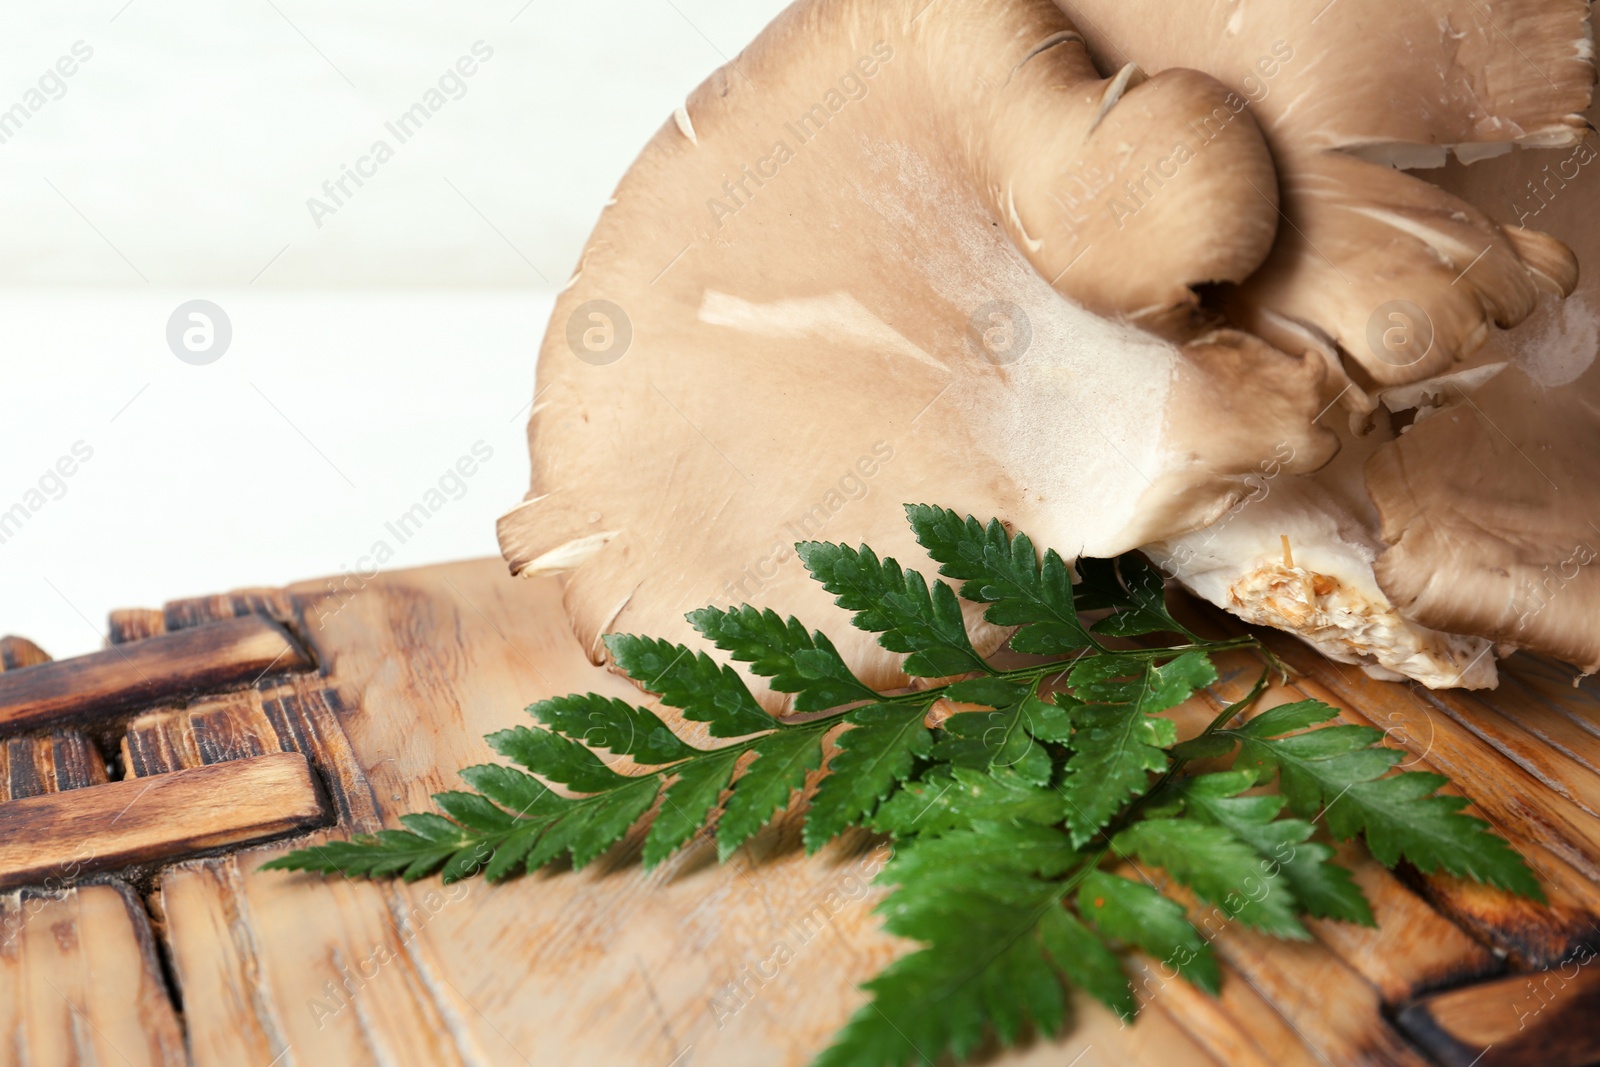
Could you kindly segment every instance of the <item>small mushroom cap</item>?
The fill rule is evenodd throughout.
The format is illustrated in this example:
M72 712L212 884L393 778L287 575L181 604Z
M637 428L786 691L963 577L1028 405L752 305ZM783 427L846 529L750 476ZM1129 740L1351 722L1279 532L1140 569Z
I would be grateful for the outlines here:
M1587 0L1518 0L1487 5L1475 0L1260 0L1187 4L1171 18L1150 18L1148 5L1120 0L1060 0L1083 26L1093 55L1104 65L1134 63L1147 72L1182 66L1206 71L1246 97L1273 150L1280 176L1284 225L1269 263L1234 294L1228 309L1234 322L1292 351L1304 350L1307 332L1340 347L1357 382L1381 386L1436 376L1483 344L1490 325L1511 326L1531 313L1540 292L1568 293L1576 280L1576 264L1557 241L1529 229L1504 229L1468 202L1392 166L1439 166L1453 152L1462 159L1485 158L1519 146L1573 146L1588 128L1582 116L1595 79Z

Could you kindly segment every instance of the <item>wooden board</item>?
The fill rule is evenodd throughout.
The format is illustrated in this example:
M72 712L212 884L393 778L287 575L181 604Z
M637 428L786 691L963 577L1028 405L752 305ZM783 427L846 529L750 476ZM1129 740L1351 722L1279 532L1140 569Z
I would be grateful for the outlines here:
M161 878L161 895L197 1063L234 1063L289 1049L313 1062L450 1064L594 1062L599 1063L804 1063L860 999L853 986L892 958L898 947L875 929L867 881L882 859L865 840L807 862L790 820L726 867L714 864L714 847L704 841L648 877L638 868L636 844L578 874L536 877L500 886L333 882L254 869L271 851L181 866ZM319 663L332 663L340 724L382 820L423 807L430 793L452 786L455 768L493 758L480 735L519 720L526 704L547 695L596 688L628 696L626 684L587 663L558 613L554 584L513 582L492 562L380 578L346 602L325 603L320 582L290 590L300 611L327 624L307 637ZM1205 1062L1206 1056L1170 1021L1125 1031L1097 1005L1084 1005L1084 1027L1060 1047L1042 1046L1006 1062L1064 1062L1094 1045L1079 1064L1123 1062L1138 1049L1175 1063ZM794 952L789 965L775 970L772 961L780 940ZM236 932L247 915L248 941Z
M869 879L885 858L879 843L861 835L806 859L789 815L722 866L704 840L647 876L637 863L638 834L582 873L548 873L498 886L340 882L257 870L282 844L172 863L149 875L147 899L193 1063L550 1064L804 1064L864 999L854 986L905 948L877 928ZM1561 690L1547 665L1516 663L1502 693L1446 700L1327 663L1286 643L1284 651L1305 674L1270 691L1262 707L1315 694L1347 709L1351 721L1376 721L1417 763L1454 776L1539 870L1558 908L1534 910L1491 890L1379 867L1355 847L1346 851L1383 924L1377 931L1315 922L1313 941L1289 946L1198 917L1224 961L1225 991L1217 1001L1153 972L1141 979L1142 1021L1126 1029L1093 1004L1081 1004L1077 1030L984 1060L994 1064L1427 1064L1460 1025L1451 995L1529 979L1527 969L1559 965L1594 939L1600 850L1589 807L1600 751L1600 707L1592 689ZM206 682L179 704L155 702L134 713L82 700L66 713L115 726L98 750L125 776L140 779L293 751L310 761L338 821L326 837L379 828L455 783L455 769L494 758L480 735L521 721L528 702L576 690L637 696L626 683L591 666L566 629L555 582L511 580L496 559L384 575L352 587L320 581L115 613L111 630L121 652L236 618L270 619L306 650L308 671ZM1244 656L1225 660L1223 681L1173 714L1180 724L1200 723L1253 682L1257 666ZM1539 1063L1577 1063L1571 1042L1539 1045ZM1600 1026L1550 1010L1565 1030ZM1526 722L1519 710L1540 700L1546 707Z
M1593 955L1574 959L1560 969L1532 977L1521 975L1436 994L1406 1007L1399 1024L1448 1067L1496 1067L1532 1063L1588 1064L1600 1061L1600 1028L1593 1023L1600 1010L1600 972L1590 967Z

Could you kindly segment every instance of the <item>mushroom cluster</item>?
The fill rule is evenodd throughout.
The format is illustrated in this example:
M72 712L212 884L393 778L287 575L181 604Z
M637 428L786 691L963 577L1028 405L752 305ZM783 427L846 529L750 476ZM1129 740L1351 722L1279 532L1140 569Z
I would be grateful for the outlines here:
M562 574L573 627L598 663L612 629L686 639L685 611L706 603L751 602L824 626L869 685L898 684L897 659L846 626L792 552L794 540L864 541L914 567L928 564L901 521L900 503L926 500L1011 522L1067 555L1108 556L1141 547L1171 578L1244 619L1294 632L1333 658L1436 687L1494 685L1496 656L1529 647L1593 672L1600 661L1600 375L1600 235L1587 110L1595 78L1588 0L1316 0L935 0L800 0L678 107L619 184L558 302L542 348L529 432L533 486L500 524L501 547L516 574Z

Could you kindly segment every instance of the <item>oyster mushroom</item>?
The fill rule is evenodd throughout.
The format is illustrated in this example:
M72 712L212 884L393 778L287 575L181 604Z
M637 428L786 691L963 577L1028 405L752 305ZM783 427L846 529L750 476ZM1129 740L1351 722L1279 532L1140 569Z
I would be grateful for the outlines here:
M824 626L866 681L889 686L901 678L894 657L838 621L828 595L808 579L790 547L798 539L864 541L914 567L928 563L903 526L900 502L927 499L1012 522L1066 554L1102 556L1172 540L1230 515L1270 461L1286 478L1323 468L1339 446L1330 404L1393 379L1416 380L1443 357L1399 376L1345 366L1341 350L1363 295L1318 296L1317 268L1284 253L1303 237L1278 224L1300 142L1230 80L1235 68L1206 55L1187 65L1148 56L1095 69L1083 31L1105 11L1073 19L1043 2L815 1L793 5L742 54L696 90L643 150L601 218L545 335L529 432L533 472L528 498L500 521L501 547L516 574L565 574L565 602L578 636L599 662L612 629L686 638L685 611L709 602L747 601ZM1387 257L1415 279L1450 360L1533 307L1533 289L1570 286L1570 263L1555 242L1529 232L1511 238L1469 207L1405 175L1344 155L1314 177L1400 219L1386 251L1355 241L1338 249L1353 273ZM1406 214L1409 196L1442 228L1490 241L1483 281L1441 295L1434 278L1444 241ZM1557 136L1574 104L1561 93L1526 109L1496 109L1493 94L1471 143ZM1200 37L1228 31L1227 5L1192 5L1173 23ZM1363 135L1397 144L1462 132L1401 119ZM1327 53L1299 52L1325 83L1350 77L1334 60L1349 42L1330 38ZM1467 56L1473 86L1500 70ZM1556 34L1518 42L1546 59ZM1578 14L1556 26L1575 40L1585 24ZM1373 170L1348 179L1344 161Z

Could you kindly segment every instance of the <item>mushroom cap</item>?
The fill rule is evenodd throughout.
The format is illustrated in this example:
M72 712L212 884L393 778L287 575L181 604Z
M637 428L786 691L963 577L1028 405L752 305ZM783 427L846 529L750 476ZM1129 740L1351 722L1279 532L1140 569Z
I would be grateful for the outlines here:
M851 628L792 552L795 540L863 541L913 567L928 564L902 523L901 502L928 499L1007 519L1067 554L1109 555L1211 520L1236 498L1259 457L1286 441L1302 471L1328 460L1334 436L1315 425L1325 368L1320 358L1284 354L1201 310L1194 286L1244 280L1269 252L1277 225L1273 163L1253 119L1216 80L1191 70L1101 78L1072 25L1051 5L1019 0L987 4L820 0L791 7L730 65L711 76L647 145L601 218L544 341L529 432L533 471L529 498L500 522L501 547L518 574L566 573L565 600L580 638L598 661L612 629L687 638L684 612L711 602L766 605L826 629L868 682L896 684L899 660ZM1124 185L1144 188L1138 210L1116 212ZM1221 109L1228 117L1201 136L1194 125Z
M1600 575L1592 565L1600 554L1600 289L1600 226L1592 207L1600 187L1600 152L1588 140L1558 152L1523 151L1466 165L1456 161L1429 175L1451 194L1494 210L1503 218L1539 223L1570 243L1583 272L1578 288L1565 301L1546 295L1534 313L1514 329L1492 332L1468 368L1376 393L1384 408L1363 436L1344 433L1339 457L1309 476L1264 474L1244 502L1211 526L1148 548L1165 569L1195 592L1249 620L1293 631L1336 660L1359 664L1380 677L1409 677L1434 687L1484 687L1496 684L1495 656L1522 647L1557 656L1589 674L1600 668ZM1283 539L1291 545L1294 566L1282 562Z

